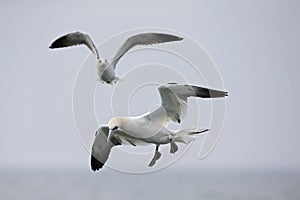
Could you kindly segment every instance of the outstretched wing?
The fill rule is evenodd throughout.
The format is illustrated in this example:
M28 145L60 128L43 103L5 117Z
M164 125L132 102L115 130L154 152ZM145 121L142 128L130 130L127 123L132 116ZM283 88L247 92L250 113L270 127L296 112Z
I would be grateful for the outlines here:
M169 84L161 86L158 88L161 98L161 105L164 109L168 118L169 118L173 121L180 123L182 118L183 118L186 113L187 107L187 100L189 97L212 98L218 98L227 96L227 92L211 89L200 87L199 86L185 85L175 84L177 83L173 84Z
M99 57L99 54L93 42L89 36L87 34L79 32L73 32L75 33L70 33L62 36L55 40L49 47L50 49L68 47L78 45L82 45L82 44L87 46L97 58L98 61Z
M134 35L128 38L119 49L116 54L112 60L111 65L113 65L114 70L115 69L117 63L125 53L135 46L140 45L150 45L162 43L175 41L179 41L183 40L183 38L176 36L168 34L160 33L144 33L140 34Z

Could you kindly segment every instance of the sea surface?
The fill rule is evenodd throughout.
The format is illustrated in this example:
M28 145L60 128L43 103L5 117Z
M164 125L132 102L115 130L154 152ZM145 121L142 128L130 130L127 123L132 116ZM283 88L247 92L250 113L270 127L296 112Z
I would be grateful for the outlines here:
M221 171L215 170L173 170L165 169L157 172L145 174L128 174L105 169L97 174L85 169L75 170L66 169L58 170L1 170L0 171L0 200L94 200L98 199L105 200L134 200L147 199L151 200L166 199L178 200L185 199L224 200L300 200L300 173L296 171L253 171L249 170L241 171L226 170Z

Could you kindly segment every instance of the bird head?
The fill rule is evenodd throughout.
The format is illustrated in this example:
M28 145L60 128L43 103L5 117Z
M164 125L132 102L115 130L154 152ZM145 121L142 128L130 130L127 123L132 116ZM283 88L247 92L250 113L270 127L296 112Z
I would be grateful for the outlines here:
M121 127L122 127L123 122L122 118L116 117L117 118L112 118L109 122L108 124L109 128L109 130L115 131L116 130Z
M108 63L108 61L106 59L102 58L101 57L98 61L100 65L105 65L105 67Z

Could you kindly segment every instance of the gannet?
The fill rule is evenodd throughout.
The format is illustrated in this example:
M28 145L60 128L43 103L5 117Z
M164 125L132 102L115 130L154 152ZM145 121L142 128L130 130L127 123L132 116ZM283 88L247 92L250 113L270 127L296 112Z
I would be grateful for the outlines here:
M189 97L212 98L221 98L227 96L227 92L190 85L185 85L174 83L159 86L158 89L161 99L161 106L149 113L134 117L114 117L110 119L107 126L103 126L98 129L92 148L91 157L91 167L93 171L98 170L103 167L109 156L111 148L118 145L129 144L134 146L148 144L155 144L156 146L154 156L148 165L152 167L161 156L159 150L159 146L163 144L170 144L170 153L175 153L178 149L177 143L181 143L188 144L193 141L194 135L204 133L210 129L203 129L197 130L193 128L174 131L167 128L167 125L172 121L180 124L187 110L187 102Z

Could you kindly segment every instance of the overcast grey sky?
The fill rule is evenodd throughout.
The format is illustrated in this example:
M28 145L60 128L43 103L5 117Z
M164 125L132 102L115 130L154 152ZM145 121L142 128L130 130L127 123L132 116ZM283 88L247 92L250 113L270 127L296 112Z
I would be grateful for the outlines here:
M19 166L34 167L47 166L60 166L89 167L89 156L78 139L73 122L72 109L72 96L73 84L80 65L89 54L86 48L75 48L57 52L48 50L49 43L58 36L71 31L80 30L89 33L97 44L117 33L130 29L144 27L159 27L176 30L195 39L206 49L220 70L226 89L229 93L225 125L221 139L210 156L200 162L196 156L198 148L194 147L181 159L173 167L220 168L299 168L300 137L298 127L300 112L299 103L299 52L300 18L298 1L245 1L231 0L229 1L149 1L145 2L139 1L118 2L114 1L83 1L75 3L71 1L2 1L0 8L1 34L0 85L1 96L0 105L0 167Z

